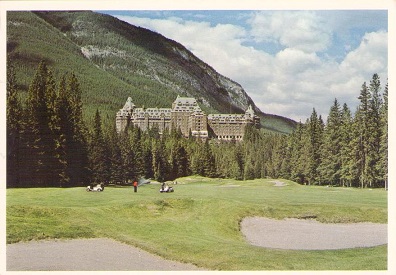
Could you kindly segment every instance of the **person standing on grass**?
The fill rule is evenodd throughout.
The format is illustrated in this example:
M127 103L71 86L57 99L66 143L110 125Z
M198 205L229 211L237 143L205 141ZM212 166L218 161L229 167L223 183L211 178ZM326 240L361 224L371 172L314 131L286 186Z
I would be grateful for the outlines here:
M134 190L134 192L137 192L137 188L138 184L136 180L133 182Z

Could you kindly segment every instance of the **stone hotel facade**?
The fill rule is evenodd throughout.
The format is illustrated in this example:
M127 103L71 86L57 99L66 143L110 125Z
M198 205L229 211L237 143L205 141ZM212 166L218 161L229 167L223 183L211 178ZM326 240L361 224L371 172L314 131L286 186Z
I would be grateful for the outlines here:
M199 106L195 98L185 97L178 96L172 105L172 108L137 108L129 96L123 108L118 111L116 117L116 126L117 132L122 132L127 126L132 124L144 131L155 127L162 133L167 130L180 128L182 133L186 138L190 135L204 139L210 138L221 140L243 140L245 127L250 124L259 127L260 123L260 118L254 112L250 105L244 114L212 114L206 115Z

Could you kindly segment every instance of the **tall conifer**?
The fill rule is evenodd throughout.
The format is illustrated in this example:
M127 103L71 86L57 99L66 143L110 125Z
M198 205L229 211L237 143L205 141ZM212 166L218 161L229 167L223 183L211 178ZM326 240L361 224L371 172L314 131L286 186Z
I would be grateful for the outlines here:
M340 183L341 161L340 150L341 152L341 137L340 133L341 125L341 118L340 107L336 98L333 105L330 109L329 116L328 116L323 137L323 143L320 150L321 154L321 162L319 168L321 175L322 181L333 185L337 185Z
M367 86L366 82L364 82L361 89L359 97L360 103L356 112L353 126L354 128L354 138L353 147L355 152L354 165L356 175L359 180L359 184L361 188L366 187L368 182L369 176L369 167L367 159L369 148L369 107L369 103L371 99L371 96Z
M21 186L20 178L19 173L23 168L21 164L21 141L23 114L22 106L19 100L17 92L16 83L15 72L13 67L9 60L7 62L7 103L6 107L7 147L7 187L17 187Z
M383 183L384 188L387 189L388 187L388 84L386 84L383 95L383 103L380 111L381 123L382 133L380 143L380 149L379 153L380 157L377 167L379 174L379 178Z
M94 126L91 139L90 146L90 153L89 158L92 180L93 183L108 183L108 177L109 173L107 164L107 160L106 147L103 134L102 127L101 118L98 109L95 114L94 122Z
M352 155L353 150L352 141L352 121L353 119L349 108L346 103L344 103L341 114L340 137L340 159L341 163L340 176L342 186L351 186L353 181L352 166L352 161L351 161L353 154Z
M73 137L69 149L71 162L69 163L70 175L70 185L73 186L81 185L87 182L89 177L88 162L88 145L87 140L88 132L85 126L83 119L81 95L82 93L78 80L73 72L68 78L66 88L69 99L69 101L71 112L71 122L72 128L71 133Z
M71 115L70 105L68 100L68 96L66 90L66 80L64 75L59 84L58 88L57 97L55 101L54 108L55 112L54 124L54 128L56 140L56 151L57 167L55 168L55 172L59 178L59 186L63 187L70 185L70 172L69 165L72 160L70 157L70 145L73 138L72 134Z
M107 136L107 145L109 153L108 155L109 161L109 181L113 183L123 183L122 160L119 135L118 134L116 130L115 124L113 124L113 125L109 130Z
M380 94L381 87L380 80L378 74L374 74L370 83L369 90L371 94L369 102L369 108L367 120L368 133L368 144L367 159L366 163L368 167L367 168L368 183L370 187L377 184L380 179L380 175L378 163L380 162L380 146L383 127L382 129L381 124L381 108L382 102Z
M318 117L315 109L314 108L307 125L307 132L309 141L307 145L308 147L308 156L307 179L309 184L315 184L319 183L319 173L318 168L321 161L320 153L320 149L322 141L323 127L323 123L322 119Z
M53 82L52 75L49 71L45 62L41 62L34 78L28 90L27 111L27 134L29 155L27 157L30 164L27 171L30 174L31 184L38 186L54 186L52 165L55 158L55 143L51 125L52 121L52 111L48 102L50 96L53 92Z

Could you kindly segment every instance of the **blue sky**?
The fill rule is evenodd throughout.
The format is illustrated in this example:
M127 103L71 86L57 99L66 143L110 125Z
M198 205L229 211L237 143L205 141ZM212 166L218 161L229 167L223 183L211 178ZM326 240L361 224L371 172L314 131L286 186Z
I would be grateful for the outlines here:
M280 115L303 121L310 116L313 107L325 118L335 97L342 103L346 102L353 112L358 104L357 96L364 81L369 82L374 73L378 73L384 86L387 81L388 67L387 60L388 14L386 10L310 10L306 11L272 10L205 10L127 11L103 11L129 23L150 29L179 42L188 48L193 53L220 73L240 83L262 111Z

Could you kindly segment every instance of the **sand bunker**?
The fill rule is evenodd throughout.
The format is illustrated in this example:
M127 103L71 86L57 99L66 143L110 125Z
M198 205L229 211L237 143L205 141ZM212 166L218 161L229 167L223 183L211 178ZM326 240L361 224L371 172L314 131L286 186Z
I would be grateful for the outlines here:
M327 224L318 222L314 220L305 220L293 219L277 220L259 217L250 217L244 219L241 224L241 231L249 242L254 245L270 248L288 249L295 250L319 250L340 249L377 246L378 245L387 244L387 224L364 223L342 224Z
M50 240L42 241L33 241L25 243L18 243L6 245L7 271L128 271L137 270L141 271L168 270L200 270L195 265L167 260L137 248L113 240L101 239Z

